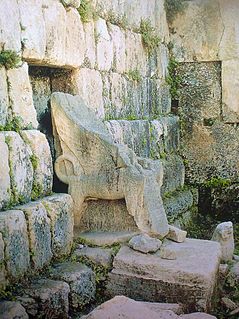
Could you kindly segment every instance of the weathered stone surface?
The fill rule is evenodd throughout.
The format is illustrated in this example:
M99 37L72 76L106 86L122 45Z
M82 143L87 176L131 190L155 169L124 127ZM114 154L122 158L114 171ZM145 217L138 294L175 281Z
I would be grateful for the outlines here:
M112 39L113 45L113 68L116 72L120 73L124 73L125 71L126 56L125 43L125 35L123 31L117 26L112 24L109 24L109 32Z
M169 225L169 233L167 234L167 238L176 242L181 243L185 241L187 234L187 232L180 229L171 225Z
M1 319L27 319L29 318L27 313L23 306L18 302L10 301L4 301L0 302L0 315Z
M163 200L164 206L168 216L173 220L176 219L185 212L189 209L190 209L193 204L193 196L190 190L183 190L185 191L180 191L174 192L165 196Z
M83 257L87 259L97 265L103 266L105 268L111 268L113 259L113 250L108 248L101 248L84 247L80 248L77 248L73 254L76 258L79 258L79 260Z
M68 318L69 303L68 299L70 288L68 284L64 282L60 281L56 281L48 279L40 279L32 282L24 291L25 295L35 300L35 303L38 311L37 314L38 317L47 317L49 316L59 318ZM31 303L31 308L33 305Z
M8 112L9 103L8 94L8 89L7 82L6 71L4 67L1 67L0 70L0 126L5 126L6 122L7 122Z
M96 48L95 37L94 22L92 21L83 24L85 36L85 60L84 62L85 66L92 68L96 67L95 66L96 60Z
M0 4L0 31L1 29L0 36L0 50L4 49L7 50L12 50L18 52L21 50L21 31L20 27L19 18L18 4L17 0L3 0ZM5 13L7 12L8 14Z
M173 249L169 242L165 242L165 244L164 242L160 249L160 253L159 254L160 258L168 260L176 260L177 258L177 254L175 250L176 249Z
M101 76L100 72L99 72L95 70L91 70L86 68L83 68L78 71L75 72L73 76L73 80L75 88L75 93L80 95L84 100L88 107L92 108L100 119L104 117L103 99L102 95L103 89L103 85Z
M81 319L106 319L104 318L113 319L122 317L126 319L143 319L147 318L158 319L175 319L179 318L173 311L169 310L162 310L158 311L153 308L153 309L142 302L135 301L126 297L122 296L117 296L112 299L104 303L99 306L88 315L82 317Z
M214 316L210 315L206 313L190 313L192 314L181 315L180 318L187 319L218 319Z
M108 31L106 21L100 18L95 22L95 31L97 35L96 52L97 61L96 62L100 71L109 71L112 67L114 54L113 53L113 43L111 39L111 37Z
M136 223L140 230L146 232L153 233L163 237L167 234L168 230L167 220L162 203L160 192L160 188L162 183L162 167L160 161L154 161L137 158L135 154L125 145L118 145L114 144L112 139L102 122L98 120L93 112L86 106L79 96L74 97L68 94L58 93L53 93L51 101L55 140L58 145L58 158L55 165L56 172L61 181L69 184L69 192L72 196L74 203L74 211L76 219L80 220L82 205L85 199L90 198L106 199L111 200L125 198L128 211L133 216ZM73 166L74 176L69 170L69 164ZM65 166L67 161L68 168ZM79 145L76 150L77 143Z
M73 228L74 224L73 215L73 204L70 195L66 194L55 194L45 198L40 201L44 205L51 222L52 244L52 251L54 255L59 257L66 255L70 252L72 246L73 240Z
M38 131L34 130L26 130L21 132L21 135L27 145L28 144L30 147L32 152L31 159L34 171L33 184L34 187L38 188L38 192L35 195L41 196L45 196L51 193L53 180L53 168L51 154L49 145L45 135Z
M28 269L30 264L29 249L29 245L26 221L23 212L18 210L8 210L10 211L0 212L0 231L2 234L5 246L5 257L6 267L8 274L10 278L18 278L24 275Z
M144 255L138 252L133 251L127 247L122 247L114 259L113 269L109 276L107 288L108 293L112 296L123 294L131 298L154 302L156 302L166 298L168 302L180 302L198 310L209 310L214 287L216 283L217 275L221 255L220 246L217 242L191 239L186 239L186 242L180 244L171 242L171 244L177 251L177 260L167 260L160 258L160 253Z
M157 251L161 247L162 243L159 239L153 238L152 238L146 234L142 234L134 237L129 241L129 247L130 247L135 250L144 253L152 253Z
M21 201L30 200L31 196L32 187L33 179L33 170L30 158L31 154L28 148L18 133L14 132L5 132L5 140L8 145L9 149L9 165L10 169L11 189L14 205Z
M21 33L21 38L23 45L23 57L29 61L40 61L44 58L46 46L46 32L45 25L42 8L43 4L42 0L25 0L18 2L20 15Z
M96 287L95 280L95 275L93 271L88 267L82 264L74 262L64 262L66 263L57 264L53 265L52 273L52 277L55 279L64 281L68 283L70 287L70 292L69 296L70 300L70 307L75 308L81 307L89 303L95 296Z
M133 236L137 235L137 232L129 231L121 231L117 232L89 232L76 234L75 236L76 240L78 238L85 240L88 245L95 246L111 246L115 244L128 242Z
M7 285L6 272L4 261L4 243L3 238L1 232L0 234L0 289L4 289L6 286Z
M233 266L231 270L231 274L235 277L236 280L239 284L239 262L237 261Z
M233 259L233 255L235 246L233 232L233 226L232 222L223 222L217 226L213 234L212 239L214 241L216 241L220 243L222 251L222 260L225 261L229 261Z
M12 117L20 117L24 128L29 127L33 128L37 128L38 124L37 120L36 111L33 105L32 89L30 83L28 72L28 67L27 63L23 63L21 67L13 69L8 70L7 73L8 81L10 89L9 92L9 98L11 102Z
M7 145L5 142L5 138L4 133L0 132L0 147L1 153L0 170L1 174L0 175L0 209L2 209L2 207L6 206L10 199L11 192L11 188L9 172L10 172L9 163L9 153Z
M178 315L182 314L183 312L183 306L182 304L168 303L162 303L144 302L139 302L143 305L150 308L150 309L155 311L158 312L162 311L169 310L173 312Z
M50 220L47 215L47 213L43 205L39 202L31 202L31 203L17 207L24 212L27 222L28 226L29 242L31 254L31 259L35 269L39 269L43 268L43 266L49 263L52 257L51 246Z

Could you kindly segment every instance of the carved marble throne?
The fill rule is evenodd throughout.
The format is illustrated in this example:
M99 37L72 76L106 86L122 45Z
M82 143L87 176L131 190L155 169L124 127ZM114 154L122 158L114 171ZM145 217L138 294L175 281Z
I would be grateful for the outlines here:
M160 192L163 174L163 169L160 161L138 158L133 151L125 145L115 144L112 139L103 122L97 118L94 112L86 106L83 100L78 96L74 96L63 93L53 93L51 99L51 104L53 127L57 159L55 163L55 170L58 177L61 181L69 185L69 193L72 197L74 202L74 207L75 225L81 220L83 202L92 199L103 199L112 200L124 198L129 214L132 215L139 230L161 237L164 237L168 232L168 224L161 197Z

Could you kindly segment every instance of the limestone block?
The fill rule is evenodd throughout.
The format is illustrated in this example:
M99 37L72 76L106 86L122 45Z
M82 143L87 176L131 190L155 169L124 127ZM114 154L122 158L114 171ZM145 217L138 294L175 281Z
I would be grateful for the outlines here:
M32 203L17 207L24 212L28 224L29 242L30 243L31 259L35 269L39 269L43 268L43 266L49 263L52 257L51 246L50 220L47 215L47 213L43 205L39 202L30 202Z
M169 29L167 20L166 15L165 7L164 4L164 0L159 0L155 1L155 27L160 37L161 41L165 43L169 43L170 39Z
M1 67L0 70L0 126L5 126L5 125L7 121L9 104L8 91L7 79L6 75L6 71L4 67Z
M23 56L25 60L32 61L39 61L43 60L45 54L46 44L46 32L44 19L43 15L42 6L43 5L42 0L38 1L39 0L23 0L18 3L19 7L21 28L21 37L23 45Z
M113 68L116 72L120 73L124 73L125 71L126 56L125 39L125 34L118 26L111 24L109 24L109 32L112 39L113 45L113 55L114 53L113 62Z
M181 243L185 241L187 234L187 232L177 228L178 227L175 227L171 225L169 225L169 232L166 237L169 239L179 243Z
M64 281L68 283L70 287L70 292L69 296L70 306L75 309L84 306L90 302L95 296L96 289L95 276L94 272L90 268L83 264L75 262L66 262L62 263L53 265L52 274L52 278Z
M217 226L213 234L212 239L214 241L216 241L220 243L222 251L222 260L225 261L229 261L233 259L234 248L235 248L233 232L233 226L232 222L223 222Z
M19 20L19 16L18 1L16 0L2 0L0 4L0 31L1 29L0 36L0 52L2 49L7 50L12 50L18 52L20 52L21 48L21 32Z
M69 286L66 282L60 281L56 281L48 279L40 279L34 281L24 290L24 294L35 300L35 305L38 311L36 317L49 317L49 315L54 318L54 317L59 318L68 318L69 304L68 298L70 290Z
M3 238L1 232L0 234L0 289L4 289L6 286L8 282L7 283L6 272L4 261L4 243Z
M37 128L38 124L37 120L36 111L34 107L33 102L32 90L29 78L28 71L28 67L27 63L23 63L23 65L16 69L11 69L7 71L8 82L10 87L9 94L9 98L11 101L11 105L12 115L15 117L20 117L22 121L24 128L29 127L33 128Z
M134 236L129 242L129 247L130 247L135 250L144 253L149 253L156 252L161 247L162 243L159 239L153 238L152 238L146 234L142 234L140 235Z
M73 67L77 67L81 66L84 60L85 48L85 36L82 22L79 14L77 10L73 8L70 8L70 9L66 11L66 38L65 53L66 65Z
M43 12L44 16L46 31L46 49L44 61L50 65L60 66L65 65L66 38L66 11L64 7L60 2L56 1L50 1L49 5L43 5Z
M110 35L107 28L106 21L100 18L95 22L95 30L97 38L96 44L97 58L97 62L96 62L99 69L99 70L104 71L108 71L112 68L113 62L113 43Z
M66 194L55 194L45 198L40 201L45 207L51 222L52 242L52 251L54 255L58 257L66 255L70 253L73 241L73 228L74 224L72 207L73 205L70 195Z
M1 302L0 303L0 315L1 319L16 319L14 318L21 319L27 319L29 318L27 313L23 306L18 302L12 301L3 301Z
M51 193L53 180L53 170L51 154L49 145L45 135L39 131L33 130L24 130L26 131L21 131L21 135L25 142L25 143L29 145L32 152L31 159L32 164L34 172L33 181L33 187L37 188L37 197L49 195Z
M75 85L75 93L79 95L80 95L87 105L89 107L93 109L99 118L103 118L104 116L103 99L102 95L103 89L103 85L101 76L100 72L86 68L79 69L81 70L75 72L73 76L73 81Z
M177 116L167 116L163 117L159 120L163 127L163 133L165 152L168 153L169 153L177 151L179 147L180 134L179 127L179 117Z
M10 174L9 161L9 153L7 145L5 142L5 137L4 133L0 132L0 148L1 152L0 169L1 174L0 175L0 209L2 209L2 207L6 206L10 199L11 191L11 186L9 172Z
M6 264L7 272L10 278L17 278L21 277L25 274L28 269L30 264L29 249L29 245L26 221L23 212L19 210L8 210L10 211L0 212L0 231L2 234L5 246L5 260Z
M174 243L170 244L177 250L177 260L171 260L161 259L159 253L146 255L135 251L126 246L122 247L114 259L113 269L109 276L109 280L107 286L107 293L111 296L122 294L128 297L135 299L154 302L157 302L166 297L168 302L179 302L184 304L192 310L194 309L206 311L210 310L212 297L214 292L221 255L220 245L216 242L192 239L187 239L182 244Z
M85 59L84 63L87 67L92 68L96 67L95 66L96 60L96 48L95 37L94 22L92 21L83 24L85 37Z
M12 194L14 198L15 204L19 202L19 201L23 201L30 200L31 196L32 187L33 181L33 169L31 161L31 152L18 133L14 132L4 132L5 140L8 145L9 149L9 165L10 169L11 189Z
M237 60L222 61L222 104L223 120L228 123L238 123L239 121L239 104L238 99L239 77L237 70L238 72L239 64L239 60L237 59ZM239 49L239 43L238 45L238 51Z

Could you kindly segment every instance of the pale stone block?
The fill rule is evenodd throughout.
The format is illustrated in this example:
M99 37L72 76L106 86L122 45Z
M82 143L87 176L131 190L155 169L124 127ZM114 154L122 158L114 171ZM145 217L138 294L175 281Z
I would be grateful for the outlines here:
M45 135L39 131L35 130L24 130L26 131L21 131L21 135L25 142L25 143L29 145L32 152L31 160L32 162L34 172L33 181L33 185L39 188L39 196L45 196L50 194L52 190L53 176L53 168L51 154L49 145Z
M111 90L110 88L111 108L112 109L107 112L111 113L116 118L121 117L124 112L125 107L125 103L127 99L127 81L124 76L121 75L117 73L112 72L109 78ZM113 110L114 112L111 111Z
M1 152L0 169L0 209L5 206L6 206L10 199L11 191L11 186L9 172L10 174L9 161L9 153L7 144L5 142L5 137L4 133L0 132L0 148Z
M19 7L20 17L21 29L22 27L21 33L21 37L23 45L23 58L30 61L40 61L44 58L46 46L46 32L44 19L43 15L42 6L43 5L42 0L22 0L18 2Z
M51 221L52 243L52 251L54 255L58 257L66 255L70 253L73 241L73 228L74 224L73 211L73 203L70 195L66 194L55 194L45 198L40 201L44 206L46 210Z
M233 230L233 226L232 222L225 222L218 224L213 234L212 239L214 241L216 241L220 243L222 251L222 260L225 261L230 261L233 259L233 255L235 247L234 240Z
M33 102L32 90L29 78L28 71L28 66L25 62L20 68L12 69L7 71L7 75L10 89L9 92L9 98L11 102L12 115L16 117L20 117L22 121L24 128L30 126L33 128L37 128L38 126L36 111L34 107Z
M92 21L83 24L85 36L85 59L84 63L86 67L93 68L95 67L96 59L96 48L95 37L94 22Z
M43 6L43 10L46 30L46 49L44 61L50 65L60 66L65 65L65 60L66 38L66 11L64 7L60 2L52 0L48 2L50 3Z
M10 171L11 187L12 193L16 202L30 200L31 196L32 187L33 181L33 171L32 164L30 159L31 153L30 151L18 133L14 132L5 132L5 140L8 145L9 149L9 163Z
M29 317L24 308L19 302L11 301L3 301L1 302L0 303L0 315L1 319L28 319Z
M99 71L93 70L86 68L82 68L74 73L73 77L73 81L75 85L75 93L81 96L81 97L87 105L90 108L94 110L98 118L104 118L103 98L102 94L103 90L103 85L101 75Z
M6 71L4 67L1 67L0 70L0 126L5 126L5 125L7 121L9 104L8 89L7 80Z
M109 33L107 27L106 21L100 18L95 22L96 49L97 53L97 65L100 71L108 71L112 68L113 62L113 43Z
M77 10L73 8L71 8L66 11L66 36L65 55L65 59L66 59L65 63L68 67L69 66L77 68L77 67L81 66L84 60L85 46L85 36L82 22L79 14Z
M18 278L24 275L30 266L29 245L27 229L27 224L23 212L19 210L8 210L10 211L0 212L0 232L2 233L5 246L5 259L7 271L10 278Z
M31 202L31 203L17 207L24 212L27 221L28 227L29 240L31 256L31 260L34 266L34 268L39 269L43 268L43 266L49 263L52 257L51 246L51 229L50 220L47 215L47 212L43 205L39 202Z
M225 122L234 123L239 123L239 76L238 72L239 66L239 59L234 60L222 61L222 104L223 118Z
M145 20L149 19L153 27L155 26L155 4L158 0L157 1L153 0L139 0L137 1L125 0L124 11L126 15L127 20L128 20L130 25L132 26L136 26L138 27L140 25L141 19Z
M126 54L125 39L125 35L124 31L117 26L112 24L109 24L109 32L112 39L113 45L113 55L114 53L113 60L113 68L116 72L120 73L124 73L125 72L126 62Z
M4 243L3 238L1 232L0 234L0 289L4 289L8 283L6 277L6 271L4 261Z
M176 227L169 225L169 232L167 236L166 236L167 238L179 243L181 243L185 241L186 240L187 232L180 229Z
M18 1L16 0L1 0L0 5L0 31L1 29L0 36L0 52L2 49L7 50L14 50L12 51L20 52L21 48L21 32L19 20L19 16Z

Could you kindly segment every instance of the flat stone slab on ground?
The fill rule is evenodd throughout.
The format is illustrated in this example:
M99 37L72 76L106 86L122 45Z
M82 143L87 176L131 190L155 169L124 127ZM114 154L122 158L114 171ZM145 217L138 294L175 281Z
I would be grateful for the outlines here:
M132 232L128 231L124 232L120 232L91 232L81 233L77 235L75 235L75 239L80 238L86 241L88 245L101 246L110 246L118 243L122 243L127 242L134 236L138 234L137 232Z
M29 318L27 313L23 306L18 302L8 301L3 301L5 302L0 302L0 318L3 319L27 319Z
M203 311L210 310L213 291L216 283L221 254L220 246L217 242L192 239L186 239L184 243L177 243L171 242L170 246L175 247L177 254L177 260L167 260L160 258L160 252L151 255L147 255L134 251L127 246L122 247L114 259L113 269L109 276L107 287L107 293L111 296L124 295L134 299L155 302L175 302L185 304L188 308Z

